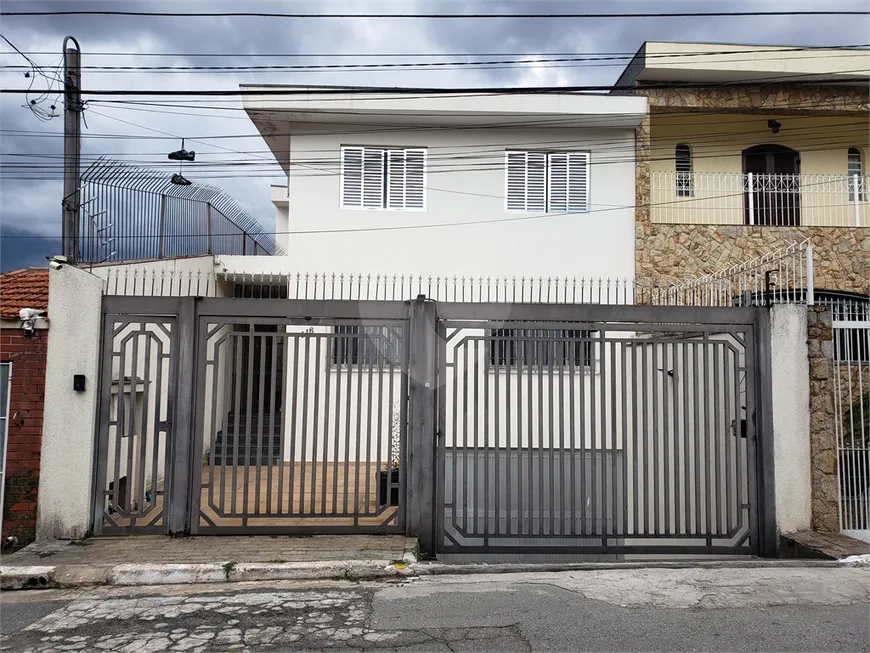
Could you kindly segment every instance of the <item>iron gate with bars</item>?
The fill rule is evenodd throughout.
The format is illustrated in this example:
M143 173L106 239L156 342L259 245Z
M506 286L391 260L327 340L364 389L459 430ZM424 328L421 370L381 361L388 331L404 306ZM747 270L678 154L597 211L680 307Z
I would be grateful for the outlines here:
M554 553L572 551L591 554L754 553L764 550L764 497L763 423L759 323L765 317L755 309L688 309L628 306L489 305L439 304L441 354L439 374L441 428L438 551L453 553Z
M405 490L404 444L406 436L408 384L408 305L401 302L303 302L244 299L105 297L105 318L94 532L285 533L318 532L404 532Z
M771 553L775 529L767 393L767 313L762 309L540 304L438 303L420 298L410 301L292 300L234 298L106 297L94 527L95 532L281 533L402 532L418 536L425 552L738 553Z
M838 453L839 501L839 518L841 532L870 542L870 303L865 299L840 299L831 303L833 336L834 431L836 435Z

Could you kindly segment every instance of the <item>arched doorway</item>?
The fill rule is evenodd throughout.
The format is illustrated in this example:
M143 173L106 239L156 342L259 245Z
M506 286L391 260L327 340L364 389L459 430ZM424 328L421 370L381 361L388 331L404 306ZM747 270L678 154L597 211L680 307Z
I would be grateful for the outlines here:
M742 162L745 179L744 190L745 223L751 225L786 226L800 226L800 156L798 152L780 145L765 144L748 148L742 152Z

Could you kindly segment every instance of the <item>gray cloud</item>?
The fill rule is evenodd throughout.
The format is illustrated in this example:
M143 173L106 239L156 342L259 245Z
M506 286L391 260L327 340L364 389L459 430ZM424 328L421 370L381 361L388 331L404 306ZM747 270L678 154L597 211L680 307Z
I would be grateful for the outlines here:
M73 33L82 45L84 65L236 65L274 63L360 63L369 59L356 58L239 56L233 59L183 56L191 53L288 54L441 52L453 59L470 52L574 52L633 52L646 40L667 40L822 45L866 42L868 19L807 17L657 20L559 21L510 19L481 21L209 19L86 17L21 17L5 20L4 34L24 51L57 51L57 55L33 56L43 66L58 60L63 36ZM239 99L214 98L205 105L231 107L229 111L181 108L177 105L204 106L187 98L166 98L167 107L147 107L93 101L89 106L83 149L86 162L104 154L170 172L165 154L178 146L177 137L247 135L243 137L187 144L197 151L197 162L184 171L187 176L224 187L251 213L270 225L273 215L268 185L281 182L280 170L242 111ZM339 72L201 73L171 74L85 71L85 88L133 88L234 89L241 83L450 86L596 84L613 83L621 70L621 61L608 65L562 68L534 66L489 70ZM0 146L3 164L0 179L0 229L3 235L59 236L62 157L62 118L40 123L22 105L21 95L0 96ZM545 0L510 2L419 0L412 2L244 2L176 3L136 0L122 3L125 10L241 11L349 12L510 12L521 13L630 11L674 11L819 9L817 1L733 0L729 2L565 2ZM26 263L40 263L46 254L56 253L57 241L4 239L1 262L3 270ZM112 9L121 6L116 2L5 0L6 10ZM24 88L27 82L20 73L2 72L3 88ZM865 0L838 2L838 8L866 10ZM215 164L252 161L256 166L219 167L222 178L216 178ZM3 54L3 65L23 63L19 55ZM139 57L148 52L175 52L175 57ZM124 52L124 56L98 57L90 52ZM115 134L117 138L98 138L94 134ZM378 61L407 61L401 56Z

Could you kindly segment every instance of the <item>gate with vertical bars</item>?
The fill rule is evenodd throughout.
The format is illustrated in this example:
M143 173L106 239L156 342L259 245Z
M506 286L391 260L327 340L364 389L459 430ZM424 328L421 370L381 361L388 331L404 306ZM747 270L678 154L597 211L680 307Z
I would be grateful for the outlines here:
M507 305L476 306L440 304L441 468L439 551L463 553L530 552L551 553L570 551L595 554L750 553L759 551L763 505L761 490L763 445L757 309L680 309L668 307Z
M94 531L210 534L301 533L405 533L418 536L427 553L769 553L773 544L770 421L767 415L767 316L763 309L496 303L439 303L421 298L405 301L158 297L105 297Z
M829 303L832 312L833 340L834 428L837 442L839 490L839 517L841 531L848 535L870 542L870 303L865 299L842 299Z

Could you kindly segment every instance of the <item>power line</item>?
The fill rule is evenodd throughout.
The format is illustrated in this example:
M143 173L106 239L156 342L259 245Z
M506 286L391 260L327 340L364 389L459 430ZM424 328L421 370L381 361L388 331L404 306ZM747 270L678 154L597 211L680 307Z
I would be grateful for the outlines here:
M58 11L23 11L19 12L1 11L0 16L11 17L38 16L123 16L185 18L278 18L301 19L483 19L544 19L553 20L578 19L676 18L729 17L821 16L843 16L868 15L868 11L842 10L753 11L733 12L722 11L712 12L675 12L671 13L651 12L627 13L494 13L483 14L459 13L411 14L364 13L348 14L335 13L329 14L261 12L159 12L108 10L60 10Z
M270 136L304 135L309 136L322 136L361 135L388 133L444 131L544 128L566 127L574 124L575 118L570 115L536 120L514 121L499 121L485 124L419 125L396 126L390 123L370 123L371 129L353 128L344 130L336 129L311 130L303 132L295 130L270 132ZM663 126L682 125L685 118L704 116L698 112L677 112L656 117L656 123ZM158 137L136 134L100 133L90 133L82 136L95 139L162 140ZM230 140L262 137L258 132L195 136L187 134L186 138L204 140ZM736 120L701 120L690 123L697 127L758 123L761 119L756 117ZM857 116L851 118L843 115L842 122L815 127L811 125L796 129L827 129L832 126L866 126L866 118ZM61 138L62 134L29 130L0 129L0 133L25 135L40 138ZM731 134L753 134L757 129L743 132L709 131L699 138L721 137ZM619 118L613 118L611 124L606 118L596 125L602 128L627 128ZM357 112L335 112L331 115L357 115ZM122 122L126 121L91 110L91 112ZM479 147L475 144L468 146L460 145L448 147ZM137 127L148 129L137 123L127 123ZM456 114L457 117L477 114ZM312 116L322 113L314 111ZM778 113L771 110L771 115ZM178 139L182 136L171 136Z
M83 66L84 70L102 73L141 71L188 74L193 72L220 73L253 72L269 73L279 71L313 72L372 71L395 69L423 70L486 69L506 69L525 68L531 65L540 68L554 68L562 69L608 67L624 67L624 59L617 62L607 59L583 57L564 57L560 58L511 59L476 61L414 62L363 63L355 64L279 64L265 65L211 66L198 65L192 66L154 66L132 65L104 66L99 65ZM847 53L829 55L823 58L866 56L864 51L855 51ZM29 67L20 65L0 66L0 70L21 70ZM728 59L727 64L754 61L756 57L741 59ZM820 55L790 57L790 60L809 59L819 59Z
M50 73L37 64L24 53L4 35L0 34L1 38L17 53L26 60L29 66L22 66L17 69L28 69L30 73L25 73L25 77L30 77L30 82L26 91L24 91L26 106L36 118L42 122L46 122L56 116L53 112L56 107L52 106L50 111L46 111L40 106L52 93L55 83L64 86L64 81L60 76L60 63L63 57L53 63L54 71ZM30 95L38 77L44 78L48 85L45 90L39 92L36 98L30 99Z
M251 58L270 57L278 59L285 58L382 58L394 57L406 58L481 57L497 57L540 56L551 57L590 56L629 59L635 57L636 51L594 51L586 52L566 51L456 52L335 52L290 53L280 52L245 52L237 53L215 52L116 52L87 52L89 57L109 56L162 57L189 58ZM868 47L868 44L849 45L833 44L813 46L778 46L769 48L752 46L752 49L710 51L706 50L686 51L678 53L647 53L645 59L666 58L679 58L701 56L789 51L847 50ZM54 51L23 51L29 55L56 55Z
M264 178L286 179L288 175L284 173L274 174L255 174L269 171L277 165L277 161L257 156L263 161L225 161L212 164L198 164L197 179ZM447 173L487 171L499 171L504 169L504 149L486 158L464 157L473 161L446 162L427 164L427 174L432 175ZM311 169L314 173L295 174L291 172L289 178L335 177L340 175L339 159L312 159L296 161L293 166ZM13 170L20 169L20 174L3 173L0 178L43 181L57 179L49 175L60 171L60 167L52 164L12 165ZM633 164L635 160L633 147L625 156L608 158L606 154L589 163L593 170L609 165ZM829 152L836 149L844 150L853 145L852 139L845 140L837 146L822 136L810 140L823 140L824 145L801 148L801 152ZM643 158L648 162L671 162L675 159L671 153L666 156L652 156ZM693 160L720 159L727 151L693 156ZM167 175L155 167L149 179L162 179ZM429 187L426 189L441 192L454 192L448 189ZM170 163L160 162L165 167L172 167ZM243 155L256 156L244 152L236 152ZM232 170L240 170L234 174L228 174ZM25 176L36 174L40 176Z
M652 208L677 204L683 204L735 197L743 197L745 193L741 192L698 198L682 198L670 201L640 204L606 206L602 208L585 211L573 211L557 212L529 215L522 215L484 220L470 220L440 223L429 223L414 225L400 225L377 227L356 227L337 229L270 231L259 232L255 235L319 235L381 232L482 225L507 223L563 217L573 215L580 216L617 211L632 210L639 208ZM113 238L121 239L126 238L137 239L160 238L160 235L148 236L141 234L112 234ZM181 234L164 234L162 238L181 238L204 237L209 233L185 233ZM5 235L5 238L55 239L56 236ZM226 234L211 234L212 237L238 236L238 232ZM829 205L829 208L848 207L853 206L852 202L839 205ZM503 200L504 196L482 195Z
M624 66L624 61L634 55L622 56L574 55L561 57L534 58L527 58L474 61L444 61L426 62L414 61L379 63L293 64L247 65L192 65L188 66L176 65L147 66L143 65L93 65L81 67L87 70L102 72L125 71L151 71L174 72L204 71L213 72L259 71L352 70L376 70L396 68L426 69L431 68L488 68L494 66L525 66L531 64L538 66L566 68L575 67L570 65L557 65L593 62L583 67ZM779 47L751 51L733 50L681 53L670 55L648 55L647 58L662 57L672 59L730 55L753 55L747 58L728 58L728 64L756 60L759 54L781 52L812 52L818 48ZM840 54L812 54L805 56L791 56L788 60L865 56L868 43L828 48L838 50ZM19 65L6 65L0 69L12 70L26 68Z
M426 97L447 94L451 96L466 95L535 95L579 93L588 92L636 91L638 87L631 85L576 85L570 86L527 87L494 87L483 89L479 87L448 88L378 87L326 88L257 88L188 90L182 89L97 89L82 90L83 94L105 96L180 96L203 97L283 97L301 95L359 95L365 93L391 93L390 98L372 98L358 97L357 100L389 99L400 93L412 93ZM685 83L643 84L643 90L683 89L740 88L763 85L761 80L750 81L711 83ZM845 80L836 77L795 79L798 75L779 78L778 87L842 85ZM830 74L870 73L870 68L842 70ZM17 89L0 89L0 94L25 94L27 90Z

